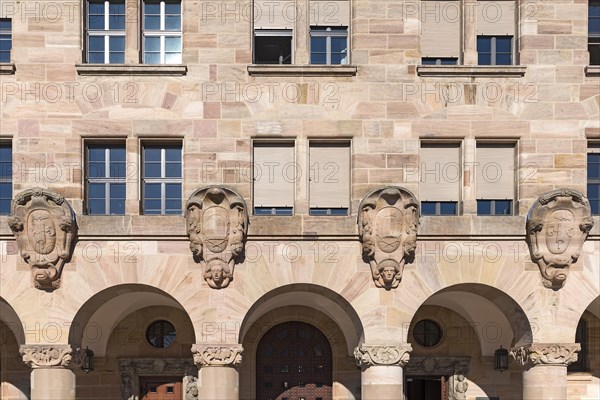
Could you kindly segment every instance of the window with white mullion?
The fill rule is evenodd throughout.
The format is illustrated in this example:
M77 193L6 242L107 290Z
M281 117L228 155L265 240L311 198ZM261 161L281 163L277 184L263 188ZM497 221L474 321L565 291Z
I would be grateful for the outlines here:
M125 59L125 4L124 0L106 0L102 1L94 0L87 1L86 35L86 44L87 62L91 63L120 64L124 63Z
M143 214L181 214L182 190L182 176L181 145L149 145L144 146L143 157Z
M179 64L182 62L181 17L181 1L155 0L145 0L144 5L143 32L143 62L146 64Z
M126 160L126 153L124 144L91 144L87 146L86 165L86 192L87 214L96 215L124 214L125 210Z

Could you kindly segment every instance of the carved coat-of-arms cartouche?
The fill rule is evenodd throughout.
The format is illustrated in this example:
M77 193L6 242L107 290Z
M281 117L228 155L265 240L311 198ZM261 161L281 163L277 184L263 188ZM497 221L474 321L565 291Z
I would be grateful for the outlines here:
M568 272L568 267L578 259L583 245L593 225L589 201L580 192L570 189L558 189L540 196L530 209L527 217L526 238L529 248L532 261L538 264L543 278L544 286L557 290L564 285Z
M187 232L190 238L190 247L195 261L200 263L204 269L204 278L210 287L218 289L227 287L233 278L234 266L237 259L242 255L247 234L248 220L246 204L242 197L232 190L224 187L211 186L199 190L193 193L186 204L186 214Z
M398 187L384 187L376 190L367 195L360 204L358 217L359 233L363 251L363 256L370 264L375 285L386 289L397 288L400 282L405 264L412 262L415 253L419 218L419 211L418 202L414 195L406 189Z
M22 259L31 266L34 285L37 289L48 290L57 289L60 285L62 269L65 263L71 256L77 228L74 212L64 197L54 192L39 188L26 190L15 196L11 215L8 222L16 240Z

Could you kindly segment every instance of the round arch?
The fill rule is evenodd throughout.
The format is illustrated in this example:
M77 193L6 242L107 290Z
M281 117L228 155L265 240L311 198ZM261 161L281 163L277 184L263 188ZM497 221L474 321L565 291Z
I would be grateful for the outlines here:
M16 339L19 346L25 344L25 337L23 327L21 320L14 309L4 298L0 297L0 318L4 323L11 331Z
M97 293L85 302L77 312L71 324L69 335L69 342L75 346L88 347L99 357L105 356L107 347L112 330L119 322L132 313L141 309L152 306L168 306L184 311L189 319L189 315L183 306L173 297L162 290L152 286L140 284L123 284L110 287ZM193 325L190 318L189 323Z
M448 308L458 314L471 324L476 333L480 346L481 356L493 356L495 350L500 345L507 349L519 344L531 343L533 338L533 330L530 322L525 312L517 302L508 294L494 287L479 283L464 283L449 286L433 293L420 304L413 316L410 326L412 327L416 323L415 318L421 306L436 306ZM494 336L492 341L490 335L489 326L493 326ZM408 341L409 328L404 339Z
M350 303L339 294L323 286L302 283L286 285L273 289L258 299L247 312L240 326L239 343L243 343L244 339L258 320L267 313L275 309L290 306L303 306L314 309L324 314L334 322L344 334L348 355L352 355L356 346L364 341L364 329L359 316Z

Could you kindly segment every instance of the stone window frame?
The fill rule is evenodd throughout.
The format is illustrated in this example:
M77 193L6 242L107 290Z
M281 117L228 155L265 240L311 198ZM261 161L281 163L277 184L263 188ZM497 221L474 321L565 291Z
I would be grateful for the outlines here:
M126 42L126 31L127 15L126 0L85 0L83 10L83 20L84 30L83 47L84 51L83 58L88 64L90 57L90 47L89 40L93 37L103 37L105 43L104 52L104 62L99 64L124 64L122 63L110 63L110 39L114 38L123 37L124 44L123 55L123 59L125 62ZM104 3L104 29L90 29L90 12L92 8L91 3ZM110 29L111 25L111 19L115 18L110 12L110 3L123 4L123 29Z
M6 214L0 213L0 215L10 215L10 206L12 199L12 193L14 180L13 178L12 165L9 170L11 174L4 178L1 174L0 177L0 183L9 184L11 188L11 192L8 197L9 207L9 212ZM11 157L11 162L10 160L11 166L14 161L14 155L13 150L12 137L3 138L0 139L0 147L10 149ZM0 194L3 196L5 194ZM1 172L4 173L4 171Z
M184 167L184 144L183 139L176 138L170 139L156 139L140 138L139 152L139 162L140 168L139 172L140 180L140 200L139 207L140 215L161 216L180 216L184 215L183 196L184 179L183 175ZM147 183L161 183L161 214L144 212L144 202L146 198L144 186L148 179L144 177L145 165L144 150L149 146L180 146L181 150L181 155L180 159L181 167L181 176L178 178L163 177L157 178L148 178L151 180ZM181 199L181 210L179 214L170 213L166 213L166 186L163 191L163 185L174 183L180 184L182 197ZM164 172L163 163L166 167L166 157L164 160L161 154L161 168Z
M141 25L140 32L141 41L140 56L140 63L146 65L176 65L181 64L183 53L183 0L140 0L141 6L141 19L139 24ZM151 30L145 28L146 4L149 1L155 1L159 2L160 12L160 28ZM159 37L161 42L159 51L161 62L158 64L146 64L145 59L146 55L145 44L145 39L148 37ZM180 9L180 23L179 30L170 30L166 29L165 24L167 15L166 10L166 3L179 3ZM165 60L167 51L165 46L166 38L180 38L180 55L181 61L178 63L166 63Z
M82 62L75 65L77 73L82 76L186 76L188 68L186 64L143 64L143 58L142 37L143 33L142 29L143 19L142 8L143 10L143 0L125 0L125 16L126 20L125 33L125 63L121 64L92 64L87 62L86 36L87 34L86 22L87 18L87 5L90 0L86 0L82 9L81 18L82 16ZM180 34L181 36L181 49L183 57L183 45L185 8L185 4L184 0L180 0L182 13ZM11 72L4 72L8 68L0 66L0 74L14 73L14 66Z
M310 65L325 65L329 66L336 65L346 65L350 62L349 39L349 26L341 27L334 27L337 28L345 28L345 30L339 29L332 30L332 27L310 26L309 29L309 61ZM332 64L331 59L332 50L331 49L331 38L340 38L342 37L346 39L346 63ZM312 48L310 45L313 37L318 38L326 38L326 49L325 53L326 57L326 64L314 64L310 61L312 57Z

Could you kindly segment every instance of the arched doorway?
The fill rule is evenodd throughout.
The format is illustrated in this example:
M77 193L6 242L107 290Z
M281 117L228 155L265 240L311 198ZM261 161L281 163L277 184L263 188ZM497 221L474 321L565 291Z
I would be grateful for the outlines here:
M293 321L280 324L267 331L261 339L258 346L256 363L257 391L257 399L262 400L332 400L333 373L333 364L331 347L325 335L318 329L312 325L303 322Z

